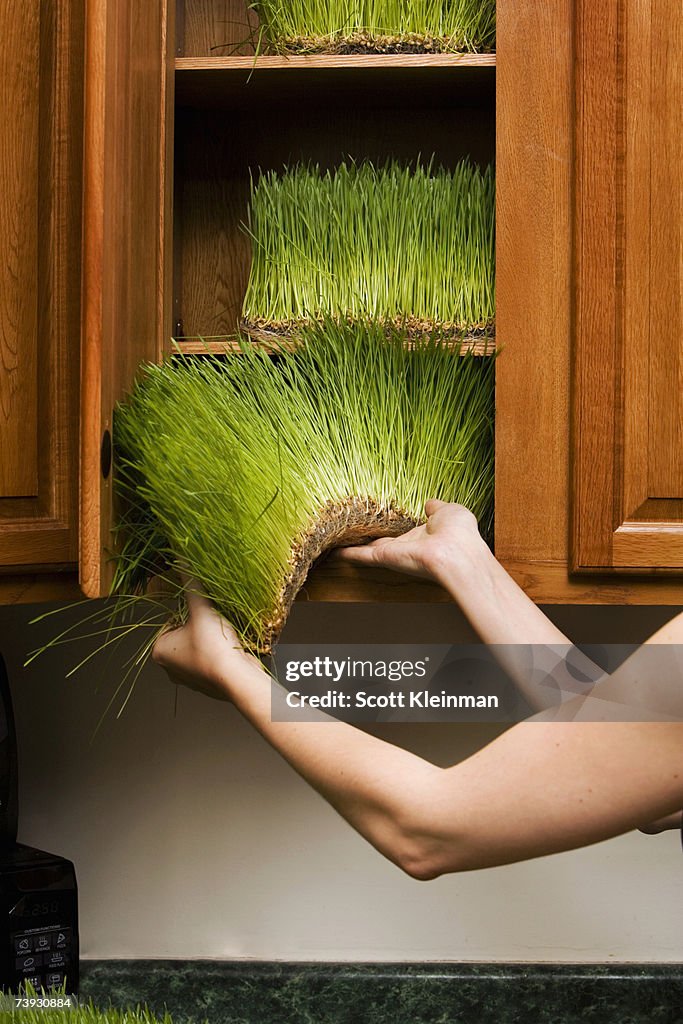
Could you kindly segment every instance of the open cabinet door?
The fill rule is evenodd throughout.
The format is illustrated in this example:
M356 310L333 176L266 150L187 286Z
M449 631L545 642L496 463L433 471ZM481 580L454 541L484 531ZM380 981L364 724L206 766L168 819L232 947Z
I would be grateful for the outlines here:
M589 0L578 0L577 9L576 98L577 108L575 217L576 324L573 373L573 494L572 569L683 575L683 198L681 113L683 109L683 25L679 0L614 0L597 6Z
M171 96L173 78L169 48L172 33L169 21L173 5L145 0L86 0L84 200L81 413L80 581L84 594L93 598L108 592L112 571L107 562L112 514L111 430L114 406L132 384L141 361L157 361L170 334L170 291L166 286L171 265L167 253L171 188Z
M0 122L3 132L0 165L0 237L3 241L0 262L0 585L6 584L10 572L69 570L77 561L77 404L81 210L83 10L81 0L24 0L0 5ZM4 598L15 599L3 588Z

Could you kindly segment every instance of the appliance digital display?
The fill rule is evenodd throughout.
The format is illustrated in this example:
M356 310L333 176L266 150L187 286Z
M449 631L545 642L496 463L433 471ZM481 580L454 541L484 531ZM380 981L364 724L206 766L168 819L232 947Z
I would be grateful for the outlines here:
M31 896L25 896L19 900L11 910L10 915L13 919L27 923L47 917L59 917L65 908L64 901L53 895L47 898L41 893L41 897Z
M58 900L53 900L49 902L41 902L33 904L26 908L21 916L25 918L33 918L57 914L60 908L60 904Z

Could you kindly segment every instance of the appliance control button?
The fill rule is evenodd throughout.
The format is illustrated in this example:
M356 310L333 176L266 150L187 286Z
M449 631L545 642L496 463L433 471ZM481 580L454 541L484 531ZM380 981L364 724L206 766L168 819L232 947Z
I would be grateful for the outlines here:
M44 959L42 955L31 953L31 954L19 957L15 959L15 968L25 973L31 973L38 967L42 966Z
M66 953L54 950L45 955L44 962L47 968L52 969L60 969L66 967L68 963L68 958Z
M30 983L34 989L39 990L43 987L44 983L42 975L38 974L23 976L21 981L24 983Z
M71 935L71 928L65 928L53 933L53 945L55 949L62 949L66 948L70 941Z
M42 951L49 950L51 945L49 932L48 934L43 934L34 936L34 949L37 951Z
M26 954L32 951L33 947L32 942L33 936L17 936L15 935L13 939L15 953L20 955L22 954Z
M60 987L65 979L65 972L57 971L47 973L46 978L46 987Z

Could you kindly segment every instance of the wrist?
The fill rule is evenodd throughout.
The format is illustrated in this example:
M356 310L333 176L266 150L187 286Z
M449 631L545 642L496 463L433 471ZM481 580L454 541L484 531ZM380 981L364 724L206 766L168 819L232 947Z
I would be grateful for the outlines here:
M439 584L455 596L469 583L487 573L494 558L492 552L479 533L464 535L458 542L441 552L430 567L430 571Z
M239 647L223 648L219 657L213 661L212 678L214 684L219 687L233 700L243 687L253 683L256 676L262 676L266 671L258 658Z

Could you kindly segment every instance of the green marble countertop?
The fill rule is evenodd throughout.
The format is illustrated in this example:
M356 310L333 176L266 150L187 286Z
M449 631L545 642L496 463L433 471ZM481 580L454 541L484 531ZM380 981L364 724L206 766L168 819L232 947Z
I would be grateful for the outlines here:
M112 961L81 961L81 997L91 997L100 1008L145 1003L158 1014L167 1008L176 1024L207 1021L211 1024L393 1024L572 1024L680 1024L683 1020L683 964L459 964L450 962L369 964L294 963L206 960L120 960Z

